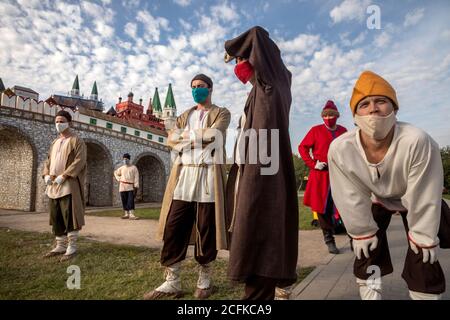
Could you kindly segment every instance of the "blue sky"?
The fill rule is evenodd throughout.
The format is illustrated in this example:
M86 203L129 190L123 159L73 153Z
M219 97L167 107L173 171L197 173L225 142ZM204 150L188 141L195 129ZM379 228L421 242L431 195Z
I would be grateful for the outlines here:
M132 87L136 99L143 98L146 106L157 86L164 101L168 83L172 83L179 113L193 105L189 86L190 80L196 73L202 72L211 76L215 83L213 102L230 109L233 114L231 128L235 128L250 88L241 84L233 74L233 65L223 64L223 43L256 24L265 27L280 47L286 64L293 74L290 133L294 150L310 127L321 122L320 112L327 99L333 99L341 112L340 123L349 128L354 127L348 104L353 86L359 74L367 68L384 76L396 88L400 105L399 120L410 122L427 131L442 146L450 144L450 23L448 19L450 4L448 0L420 1L411 0L399 1L344 0L313 1L293 0L270 1L188 0L147 1L141 0L44 1L32 0L0 0L0 33L2 37L2 48L0 52L0 76L6 86L21 85L30 87L39 92L43 100L53 93L68 93L76 73L80 78L81 91L89 96L93 81L97 81L100 96L108 108L116 103L119 95L125 96ZM370 15L365 11L369 5L378 5L381 16L381 30L368 29L366 22Z

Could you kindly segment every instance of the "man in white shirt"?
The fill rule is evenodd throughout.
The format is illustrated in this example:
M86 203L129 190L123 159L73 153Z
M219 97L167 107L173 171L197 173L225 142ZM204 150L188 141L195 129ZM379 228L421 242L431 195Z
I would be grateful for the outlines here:
M72 129L72 118L69 112L61 110L55 115L55 124L59 137L54 140L49 150L48 157L44 164L42 176L46 185L46 193L49 198L50 221L53 233L56 237L56 246L43 257L48 258L62 255L59 261L65 261L70 259L76 255L77 251L77 241L79 233L85 223L84 219L85 207L83 188L86 175L86 146L83 140L74 133Z
M189 244L195 244L194 256L199 265L199 276L194 296L200 299L207 299L213 292L210 264L216 259L218 249L228 249L229 236L226 228L225 215L224 193L226 176L225 167L225 134L230 122L230 112L225 108L219 107L211 103L211 96L213 88L213 82L209 77L201 73L191 80L192 93L196 105L185 112L177 118L176 127L169 133L168 144L176 156L167 185L161 209L158 233L158 238L164 241L161 256L161 264L166 267L166 281L159 287L144 295L144 299L153 300L165 297L173 297L178 298L183 295L181 284L180 271L181 263L185 258L187 250Z
M356 277L362 299L381 299L381 276L393 273L386 233L392 214L397 212L401 214L407 235L409 245L402 275L408 286L410 297L414 299L439 299L445 290L445 278L438 260L438 252L439 240L438 235L441 213L441 198L443 182L443 169L438 145L427 133L407 123L397 121L396 116L399 107L395 90L385 79L370 71L364 71L356 83L350 103L355 123L358 127L334 140L329 149L328 158L332 195L352 241L355 254L354 273ZM379 271L380 276L373 282L371 276L374 271Z
M135 208L134 198L137 191L139 187L139 173L137 167L130 163L130 156L127 152L123 156L123 165L114 172L114 176L119 183L119 190L122 202L124 213L122 219L138 220L140 218L135 216L134 212Z

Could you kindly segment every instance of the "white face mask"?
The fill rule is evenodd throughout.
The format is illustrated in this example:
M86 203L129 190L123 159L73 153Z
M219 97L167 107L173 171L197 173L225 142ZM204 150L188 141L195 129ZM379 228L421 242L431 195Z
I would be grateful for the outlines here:
M64 132L68 127L69 129L69 123L67 122L65 123L56 123L56 131L57 129L58 133L60 133Z
M354 120L357 126L367 135L372 138L376 140L381 140L385 138L388 134L396 122L396 116L394 110L387 116L377 116L373 115L361 116L355 114Z

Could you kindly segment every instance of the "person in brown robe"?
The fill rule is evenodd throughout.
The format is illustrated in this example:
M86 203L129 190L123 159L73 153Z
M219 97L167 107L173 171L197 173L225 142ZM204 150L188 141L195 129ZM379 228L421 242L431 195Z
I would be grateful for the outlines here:
M267 165L259 157L255 163L250 161L253 144L247 140L238 138L235 151L240 149L240 142L244 145L241 159L231 167L227 184L227 214L231 223L231 242L228 275L231 280L245 283L245 300L274 300L276 287L285 287L295 283L298 251L298 203L295 177L289 133L289 116L291 101L291 74L282 61L279 48L270 38L267 31L257 25L235 38L225 42L225 62L236 59L235 73L242 82L250 81L253 87L248 97L241 120L241 134L245 135L247 131L256 130L258 153L263 146L261 129L267 129L267 149L272 150L272 146L278 145L278 151L269 155L273 159L278 158L279 166L275 173L265 174L263 170L273 165L273 161ZM272 139L271 132L278 130L278 137Z
M153 300L171 297L180 299L183 295L181 274L182 264L186 257L187 249L190 244L194 245L194 258L198 264L199 275L194 295L197 299L208 299L215 290L212 280L213 269L211 266L216 259L218 250L227 250L229 242L225 219L225 204L224 195L226 175L225 166L226 155L225 151L226 131L230 122L230 112L225 108L212 104L213 82L211 78L203 74L198 74L191 81L191 87L194 100L197 104L184 112L177 118L176 125L169 133L168 140L168 145L175 157L163 199L157 233L157 240L163 240L163 247L161 251L161 265L165 267L165 282L160 286L144 295L144 300Z
M83 140L75 134L71 128L71 124L72 118L69 112L62 110L55 115L55 126L60 136L52 142L42 174L44 181L47 186L46 193L49 198L50 219L50 223L53 233L56 237L56 246L43 257L46 258L62 255L60 261L65 261L71 259L77 252L77 241L79 232L84 224L85 203L84 198L83 189L86 173L86 161L87 155L86 146Z

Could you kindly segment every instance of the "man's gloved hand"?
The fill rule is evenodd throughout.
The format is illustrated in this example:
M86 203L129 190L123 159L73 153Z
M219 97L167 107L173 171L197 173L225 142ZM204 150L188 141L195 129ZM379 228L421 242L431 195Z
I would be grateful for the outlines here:
M46 185L52 185L53 182L50 175L46 175L44 178L44 181Z
M61 175L60 175L56 177L55 182L59 185L61 185L66 179Z
M438 260L438 248L436 247L432 247L434 248L421 248L421 249L423 253L423 263L431 262L429 263L432 264ZM412 250L415 254L419 254L419 249L417 245L410 240L409 239L409 243Z
M317 161L315 167L315 169L320 170L324 170L322 169L326 168L327 164L328 163L324 162Z
M352 239L354 252L358 260L362 258L361 252L363 252L365 257L369 259L369 250L372 251L377 247L378 243L378 239L376 235L367 239L358 240L356 239Z

